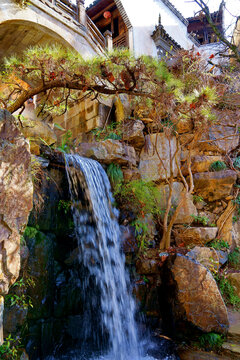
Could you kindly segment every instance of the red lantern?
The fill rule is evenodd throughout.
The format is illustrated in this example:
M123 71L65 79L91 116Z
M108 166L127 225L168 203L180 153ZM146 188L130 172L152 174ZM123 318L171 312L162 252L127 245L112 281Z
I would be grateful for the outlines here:
M103 15L105 19L107 19L111 18L111 12L109 11L105 11Z

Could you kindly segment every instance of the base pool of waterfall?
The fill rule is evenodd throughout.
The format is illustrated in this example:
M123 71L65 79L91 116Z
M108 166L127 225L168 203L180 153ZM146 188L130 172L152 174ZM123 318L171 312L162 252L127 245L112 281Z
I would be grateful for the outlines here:
M153 359L145 354L142 344L138 337L135 319L135 304L132 295L130 280L125 268L125 259L121 249L121 236L118 221L118 212L113 206L113 198L111 192L111 186L103 167L96 161L75 155L65 154L66 171L69 185L75 231L79 249L79 260L87 271L82 284L86 307L83 320L83 343L92 337L99 349L93 354L86 355L85 350L81 353L71 352L61 358L70 359L128 360ZM91 291L93 282L97 292Z

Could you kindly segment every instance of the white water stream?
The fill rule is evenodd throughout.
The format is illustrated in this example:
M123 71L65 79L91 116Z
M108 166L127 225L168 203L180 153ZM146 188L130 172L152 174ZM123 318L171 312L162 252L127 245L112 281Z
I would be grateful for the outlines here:
M95 279L96 286L99 288L102 338L107 334L108 344L108 349L102 349L102 353L94 356L94 359L115 360L138 360L143 359L141 343L138 341L137 328L134 317L135 313L135 304L131 292L129 277L125 270L125 260L120 248L120 230L117 218L118 214L112 205L113 200L109 180L102 166L96 161L80 157L79 155L65 155L66 165L66 170L68 178L71 197L76 236L77 236L80 255L79 261L87 268L91 277ZM88 210L82 208L80 200L80 193L85 186L85 195L88 199ZM94 302L91 307L93 310L97 303L95 298L89 298L86 293L86 302ZM89 331L94 331L89 324L85 323L85 332L89 337ZM89 283L87 278L83 285L87 291ZM85 355L72 358L81 359L86 359ZM144 357L145 360L154 358L148 357ZM92 333L93 339L96 335Z

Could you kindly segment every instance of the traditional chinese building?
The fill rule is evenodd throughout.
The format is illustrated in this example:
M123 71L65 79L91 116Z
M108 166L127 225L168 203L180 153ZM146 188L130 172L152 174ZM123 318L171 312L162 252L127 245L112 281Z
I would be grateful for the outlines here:
M187 31L188 22L170 1L166 0L131 0L96 0L87 8L87 14L97 27L101 33L105 36L110 47L127 47L138 55L144 54L161 57L167 53L171 53L182 48L189 49L194 45L198 45L192 36Z

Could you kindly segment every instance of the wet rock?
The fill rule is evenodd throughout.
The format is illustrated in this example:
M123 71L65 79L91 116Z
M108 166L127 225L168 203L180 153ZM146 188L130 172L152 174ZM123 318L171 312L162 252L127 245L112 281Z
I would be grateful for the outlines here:
M187 256L194 260L195 260L204 266L208 269L213 273L216 273L219 269L220 266L219 261L219 257L217 251L213 249L207 247L203 247L195 246L187 255Z
M231 170L226 170L224 171L214 172L202 173L198 173L194 174L194 178L195 190L197 194L201 196L205 199L209 201L215 201L227 197L231 193L233 185L236 182L237 178L235 171Z
M218 229L217 227L176 227L175 230L175 240L177 244L178 245L182 243L186 246L191 245L204 245L212 240L216 238L217 233Z
M132 121L128 121L128 122L124 124L123 133L123 140L126 141L130 144L136 148L140 149L143 147L144 143L144 137L143 130L145 126L144 125L142 121L138 120L134 120Z
M107 139L108 140L98 142L88 143L81 143L76 151L80 154L79 155L97 160L100 162L107 164L113 163L117 163L123 165L129 164L136 166L136 154L134 148L123 143L117 140Z
M21 328L26 320L26 318L28 310L20 307L18 306L14 306L9 308L5 308L4 315L4 326L3 324L4 331L4 335L7 336L10 334L14 334L18 333L16 332L21 330Z
M137 239L136 239L135 235L135 231L134 227L130 226L125 226L121 225L120 228L121 231L122 245L124 253L133 253L137 251L138 249Z
M158 272L159 268L159 261L155 260L157 259L140 258L142 259L138 259L136 263L136 269L138 273L143 275L146 274L155 274Z
M191 224L193 221L193 216L191 215L197 215L197 211L196 208L193 203L193 199L192 195L186 195L185 200L176 219L175 224ZM183 190L184 188L183 184L178 182L174 182L173 185L173 190L171 206L172 206L171 211L171 212L175 212L174 211L179 202L180 194ZM169 186L167 185L159 185L158 188L161 194L161 197L160 210L164 211L166 209L169 193Z
M140 159L139 168L141 175L142 179L147 180L157 181L167 179L170 175L170 152L173 154L176 150L176 139L173 137L170 141L170 147L169 142L164 133L159 133L157 134L147 135L145 138L145 146L142 150L140 155ZM175 178L178 172L176 163L174 160L173 165L173 172ZM179 161L179 156L177 156L177 161Z
M0 272L1 276L0 281L0 294L7 294L10 284L13 284L19 275L20 265L20 237L27 223L29 214L32 208L33 188L30 171L31 157L28 143L16 126L14 117L5 110L0 110L0 141L1 145L0 150Z
M164 290L167 295L166 303L170 306L174 321L187 321L203 331L208 332L214 331L221 333L226 333L229 325L227 310L214 278L208 269L204 266L188 257L177 254L176 256L169 256L162 268L162 274L165 286ZM173 292L173 286L175 286L175 292Z
M240 298L240 273L231 273L227 275L227 278L228 280L234 288L235 291L237 296Z

